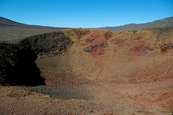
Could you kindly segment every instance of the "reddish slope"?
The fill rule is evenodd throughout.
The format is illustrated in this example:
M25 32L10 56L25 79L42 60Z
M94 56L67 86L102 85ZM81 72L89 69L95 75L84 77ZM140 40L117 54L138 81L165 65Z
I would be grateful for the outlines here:
M65 35L69 37L74 43L67 51L67 52L59 56L58 55L53 57L47 58L39 58L36 60L37 66L41 69L43 77L50 76L54 76L53 78L57 78L56 76L64 76L68 77L73 76L77 78L83 79L94 80L96 79L101 80L106 80L110 81L110 79L115 79L118 83L118 81L123 82L129 82L133 81L130 75L133 75L137 68L140 68L144 70L153 63L158 64L150 67L150 71L158 73L164 69L157 69L161 63L159 62L154 63L154 59L163 61L173 55L173 36L172 31L173 33L173 28L171 27L169 28L160 29L162 28L142 29L134 33L134 31L114 31L94 29L74 29L64 30ZM143 72L136 75L141 75L143 74L146 79L151 72L145 72L149 70L147 70ZM167 73L172 73L171 69L172 65L166 68ZM160 77L164 77L164 75L168 75L165 73ZM152 80L157 81L154 76Z

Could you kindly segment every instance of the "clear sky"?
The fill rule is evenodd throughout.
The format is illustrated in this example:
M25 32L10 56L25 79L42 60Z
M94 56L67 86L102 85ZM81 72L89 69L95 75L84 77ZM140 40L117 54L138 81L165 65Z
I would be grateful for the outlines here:
M133 23L139 24L140 23L145 23L173 16L173 0L0 0L0 16L19 22L27 24L36 25L50 26L57 27L72 27L76 28L80 27L85 28L94 27L117 26Z

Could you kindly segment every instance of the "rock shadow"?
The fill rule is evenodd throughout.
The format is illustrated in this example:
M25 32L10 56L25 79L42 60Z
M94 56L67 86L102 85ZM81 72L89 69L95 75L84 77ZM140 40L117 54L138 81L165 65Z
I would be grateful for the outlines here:
M89 90L85 88L71 88L66 86L66 87L61 86L57 87L45 86L40 86L32 87L33 86L27 88L34 89L36 92L41 93L47 95L48 95L54 98L67 100L74 99L88 100L94 98L93 94L92 94L91 90Z

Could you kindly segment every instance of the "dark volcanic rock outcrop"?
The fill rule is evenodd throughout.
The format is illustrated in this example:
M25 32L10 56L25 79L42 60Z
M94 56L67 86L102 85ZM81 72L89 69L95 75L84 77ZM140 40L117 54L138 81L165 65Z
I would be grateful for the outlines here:
M68 38L70 37L65 36L63 32L59 31L61 32L57 32L47 33L35 36L32 36L20 41L19 47L21 47L21 48L26 50L28 49L32 49L32 51L33 51L37 54L47 55L51 53L52 56L54 56L58 54L62 54L62 52L66 52L67 51L67 47L71 45L72 43L72 41Z
M37 57L35 51L34 53L31 49L23 50L25 49L20 49L18 45L3 43L1 43L0 46L0 66L0 84L5 85L25 85L30 86L30 85L34 86L39 85L44 85L44 77L43 79L40 75L39 67L38 69L36 65L34 62L35 61Z
M15 44L5 43L1 43L0 46L0 84L5 85L45 85L44 81L45 79L40 76L41 73L39 69L36 65L34 61L36 60L38 55L40 55L43 57L47 57L47 55L51 56L52 57L56 55L61 54L66 51L68 47L72 44L72 42L69 38L65 36L63 32L51 32L53 33L49 33L35 36L29 37L20 41L20 43L16 45Z
M17 58L18 53L19 49L19 47L17 45L4 43L0 43L0 83L4 85L13 84L14 84L13 79L15 76L12 77L12 76L9 75L14 72L14 66L15 66L18 59Z

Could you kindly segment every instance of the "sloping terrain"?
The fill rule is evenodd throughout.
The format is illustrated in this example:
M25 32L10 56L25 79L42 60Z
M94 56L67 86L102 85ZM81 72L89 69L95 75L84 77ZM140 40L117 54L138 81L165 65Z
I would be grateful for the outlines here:
M64 29L68 29L67 28L53 27L41 26L33 25L29 25L17 22L1 17L0 18L0 42L6 42L15 43L24 38L31 36L45 33L55 31L59 31Z
M0 26L10 26L23 27L27 27L27 25L25 24L19 23L5 18L1 17L0 18Z
M139 114L144 115L148 114L155 115L173 115L173 65L173 27L166 28L153 28L141 29L137 31L130 30L124 31L112 31L100 29L67 29L62 31L43 34L29 37L20 41L21 42L17 45L1 43L1 62L2 63L0 78L6 79L0 84L24 85L31 86L33 87L9 87L1 86L0 99L1 102L0 107L3 108L0 113L7 114L39 114L113 114L122 115L126 114L135 115ZM37 78L42 80L46 86L37 86L38 84L32 83L35 80L31 73L37 72ZM17 49L16 53L12 51L12 55L16 56L15 60L9 55L10 51L2 50L7 44L10 49ZM21 68L27 76L27 85L16 81L21 80L25 83L25 75L19 73ZM34 70L30 69L26 61L32 61L32 63ZM51 97L44 95L38 98L39 93L50 95ZM15 79L12 75L18 75L21 76ZM9 77L8 72L13 70L13 72ZM29 55L33 55L33 58L29 58ZM7 54L6 58L2 57ZM16 69L19 71L14 71Z
M158 27L162 28L166 27L173 26L173 17L169 17L167 18L163 18L165 19L158 20L151 22L140 24L132 24L134 23L125 25L122 26L112 27L102 27L102 29L105 29L113 31L124 30L138 30L144 28L149 28Z
M5 27L6 26L11 27L15 27L28 28L34 28L47 29L66 29L64 28L52 27L44 26L30 25L25 24L14 21L11 20L6 18L0 17L0 27Z

